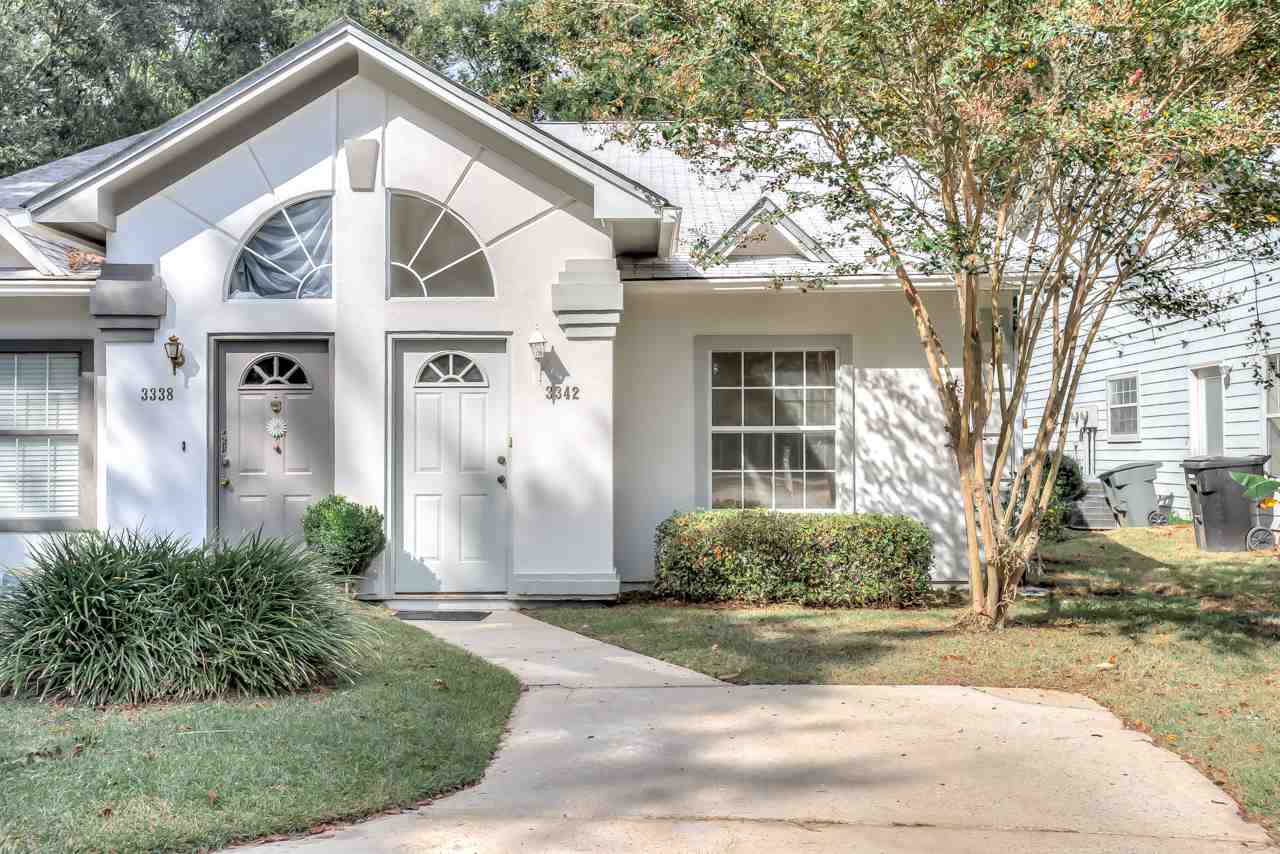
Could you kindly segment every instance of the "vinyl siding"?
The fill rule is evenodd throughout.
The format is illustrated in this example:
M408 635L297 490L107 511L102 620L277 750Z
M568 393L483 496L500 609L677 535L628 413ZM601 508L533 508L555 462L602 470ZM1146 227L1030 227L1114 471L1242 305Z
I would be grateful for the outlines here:
M1217 362L1224 370L1224 454L1267 453L1264 435L1262 390L1254 380L1253 366L1260 354L1250 346L1250 326L1256 314L1273 336L1272 351L1280 350L1280 262L1226 263L1213 270L1186 274L1189 281L1206 288L1222 289L1241 295L1241 300L1224 314L1225 329L1187 321L1148 325L1120 306L1113 307L1090 354L1075 400L1075 410L1091 405L1101 411L1097 435L1095 474L1123 464L1143 461L1160 462L1155 489L1159 495L1173 493L1175 510L1188 516L1189 505L1180 462L1191 453L1192 429L1191 368ZM1108 378L1135 372L1139 375L1140 428L1138 441L1112 441L1109 434L1107 403ZM1052 341L1047 333L1039 340L1025 399L1027 423L1023 441L1032 442L1048 393ZM1074 428L1068 438L1068 452L1075 446L1083 457L1083 443L1076 444Z

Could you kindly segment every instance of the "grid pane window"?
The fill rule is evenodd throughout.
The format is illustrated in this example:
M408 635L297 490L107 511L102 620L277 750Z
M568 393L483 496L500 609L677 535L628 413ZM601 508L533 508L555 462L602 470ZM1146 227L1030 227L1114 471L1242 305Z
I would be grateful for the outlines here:
M73 518L79 514L80 473L79 426L80 395L79 386L80 361L77 353L0 353L0 519Z
M1110 438L1115 439L1137 439L1139 432L1139 402L1138 379L1136 375L1109 379L1109 420Z
M781 350L777 351L719 351L711 353L711 504L717 508L835 509L836 454L836 353L832 350Z

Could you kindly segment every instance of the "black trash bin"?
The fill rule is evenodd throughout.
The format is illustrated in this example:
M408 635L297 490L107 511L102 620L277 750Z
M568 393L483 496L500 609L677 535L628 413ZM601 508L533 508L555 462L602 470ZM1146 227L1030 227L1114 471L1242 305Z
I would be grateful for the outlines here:
M1108 503L1121 527L1149 527L1151 515L1156 508L1155 479L1160 462L1140 462L1120 466L1099 474Z
M1262 475L1269 457L1265 455L1247 455L1238 457L1212 456L1186 458L1182 463L1190 499L1193 523L1197 545L1202 550L1213 552L1234 552L1247 550L1249 533L1255 525L1254 502L1244 496L1244 488L1230 476L1234 471Z

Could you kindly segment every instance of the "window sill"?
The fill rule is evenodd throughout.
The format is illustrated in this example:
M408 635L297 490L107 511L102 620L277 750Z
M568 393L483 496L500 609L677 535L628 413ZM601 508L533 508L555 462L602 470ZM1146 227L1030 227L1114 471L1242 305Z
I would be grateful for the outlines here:
M1142 441L1140 437L1108 437L1106 441L1111 444L1138 444Z
M33 517L29 518L0 518L0 533L35 534L69 532L86 530L92 527L83 523L79 518L48 518Z

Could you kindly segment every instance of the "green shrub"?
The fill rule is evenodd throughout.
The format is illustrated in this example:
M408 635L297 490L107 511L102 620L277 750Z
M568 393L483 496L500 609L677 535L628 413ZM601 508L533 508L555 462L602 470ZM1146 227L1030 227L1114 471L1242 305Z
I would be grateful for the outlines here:
M1082 469L1075 459L1064 454L1060 462L1052 495L1040 525L1040 537L1043 542L1060 542L1066 539L1067 525L1070 519L1073 503L1087 495L1087 489Z
M234 544L216 542L195 547L183 538L129 532L56 534L34 546L27 568L18 575L16 584L0 592L0 693L101 704L208 698L240 693L270 695L293 692L354 675L355 661L366 651L369 630L337 592L331 575L300 546L254 535Z
M928 589L933 547L931 536L922 523L902 516L870 514L812 514L725 510L673 514L657 528L655 593L688 601L739 601L759 604L781 602L830 607L907 606L921 603Z
M350 577L361 575L371 562L385 547L384 517L376 507L359 505L339 495L331 495L313 504L305 512L302 520L303 534L307 547L336 575Z

